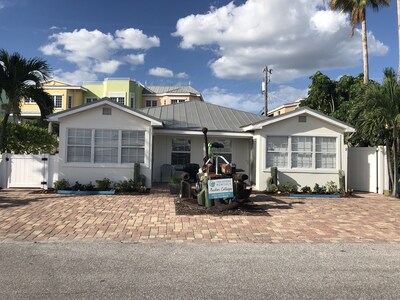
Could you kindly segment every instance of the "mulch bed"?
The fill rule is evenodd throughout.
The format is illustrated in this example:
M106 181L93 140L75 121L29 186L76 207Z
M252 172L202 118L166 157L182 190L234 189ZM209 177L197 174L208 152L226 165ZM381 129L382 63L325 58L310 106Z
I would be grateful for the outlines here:
M260 216L271 216L267 211L269 207L268 205L264 205L256 204L252 202L248 202L240 203L240 205L231 209L225 209L228 208L223 205L213 206L209 208L202 206L198 205L197 199L185 198L175 198L175 209L177 215L217 215L221 216L232 215Z

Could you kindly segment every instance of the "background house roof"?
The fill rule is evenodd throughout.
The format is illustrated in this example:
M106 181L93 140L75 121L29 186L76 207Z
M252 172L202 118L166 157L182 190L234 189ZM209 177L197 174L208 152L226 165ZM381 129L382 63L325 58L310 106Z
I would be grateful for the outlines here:
M145 86L143 90L143 94L180 94L184 93L201 94L197 90L190 86Z
M266 117L246 112L220 106L205 102L195 101L189 101L181 103L141 109L142 112L150 116L163 121L164 129L185 130L200 130L204 127L207 127L211 131L236 132L243 132L242 126L261 121L266 119Z

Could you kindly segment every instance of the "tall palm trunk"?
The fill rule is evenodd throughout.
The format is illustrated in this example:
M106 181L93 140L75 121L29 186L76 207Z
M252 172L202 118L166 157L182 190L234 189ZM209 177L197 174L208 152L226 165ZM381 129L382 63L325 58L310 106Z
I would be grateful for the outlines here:
M369 72L368 55L367 36L367 30L366 21L365 19L361 22L362 28L362 35L363 54L364 74L364 84L368 84L369 80Z
M397 74L398 78L397 79L399 83L400 81L400 0L397 0L397 11L398 27L398 39L399 47L398 51L399 59L398 71Z
M3 153L5 149L4 148L6 144L6 135L7 125L9 117L9 112L5 112L4 115L3 119L1 123L0 130L0 154L2 151Z

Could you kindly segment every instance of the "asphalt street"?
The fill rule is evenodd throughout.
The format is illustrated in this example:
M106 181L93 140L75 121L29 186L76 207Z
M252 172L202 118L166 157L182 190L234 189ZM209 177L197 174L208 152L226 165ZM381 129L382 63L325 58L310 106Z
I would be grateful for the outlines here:
M27 243L12 242L0 244L0 299L400 299L400 244L317 244L295 243L265 244L169 244L165 243L143 244L108 242L54 243Z

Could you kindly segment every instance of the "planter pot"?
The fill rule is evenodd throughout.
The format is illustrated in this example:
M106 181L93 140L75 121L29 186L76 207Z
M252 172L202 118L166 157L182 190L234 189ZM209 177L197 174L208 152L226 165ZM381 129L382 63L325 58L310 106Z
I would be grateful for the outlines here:
M178 195L180 192L180 184L173 184L171 183L169 184L170 194L174 195Z
M115 190L105 191L82 191L64 190L59 190L58 189L57 194L68 194L85 195L113 195L115 194Z
M290 197L303 198L339 198L342 196L339 194L310 194L304 193L306 194L289 194Z

